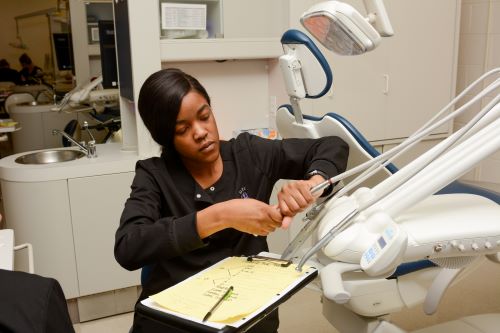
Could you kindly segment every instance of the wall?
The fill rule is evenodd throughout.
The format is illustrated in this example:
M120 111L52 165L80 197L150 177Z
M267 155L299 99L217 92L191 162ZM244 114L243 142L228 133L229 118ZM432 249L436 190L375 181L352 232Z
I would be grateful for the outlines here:
M500 0L462 0L461 24L459 54L457 81L457 94L481 75L486 72L496 67L500 67ZM500 184L500 151L484 161L477 167L463 177L467 180ZM492 98L494 94L500 93L500 89L486 98L472 110L457 118L454 124L455 129L459 128L465 124L474 115L479 111L481 106L485 106ZM466 100L478 92L478 90L474 90L467 98Z
M15 48L8 44L16 41L16 25L14 17L32 12L57 7L57 0L22 0L12 1L4 0L0 2L1 6L0 17L0 30L2 33L2 37L0 41L0 58L5 58L10 63L11 67L17 70L21 69L18 60L19 56L25 52L29 54L35 64L45 69L45 65L50 55L50 46L48 20L46 16L38 16L19 20L19 33L28 48L24 50Z
M227 140L233 137L234 130L268 127L268 112L269 108L268 97L268 73L269 67L266 60L230 60L222 62L209 61L203 62L163 63L162 68L174 67L179 68L196 77L207 90L211 98L211 103L213 108L221 138Z

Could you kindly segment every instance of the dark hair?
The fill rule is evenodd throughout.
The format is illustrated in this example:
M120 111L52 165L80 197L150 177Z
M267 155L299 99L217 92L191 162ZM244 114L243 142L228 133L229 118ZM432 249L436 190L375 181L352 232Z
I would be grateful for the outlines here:
M32 64L32 61L30 57L25 53L23 53L19 58L19 62L22 64L28 64L26 65Z
M210 98L204 87L193 77L178 69L172 68L159 70L148 77L142 86L139 94L138 105L139 113L146 127L151 134L153 139L165 150L175 152L173 142L175 131L175 127L177 118L183 98L191 91L196 91L204 97L210 106Z
M10 66L7 60L5 59L1 59L0 62L0 68L9 68Z

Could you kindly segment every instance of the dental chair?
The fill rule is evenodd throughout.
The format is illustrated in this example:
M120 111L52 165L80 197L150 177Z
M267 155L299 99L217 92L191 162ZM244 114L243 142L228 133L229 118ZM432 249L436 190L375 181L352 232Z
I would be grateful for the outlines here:
M4 107L6 112L10 114L10 107L17 104L29 102L34 102L35 98L29 93L14 93L10 95L9 95L5 101L5 103Z
M99 132L104 131L105 135L100 138L99 136L99 143L107 143L116 142L115 138L121 129L121 121L119 116L104 116L104 117L90 113L90 119L94 120L95 124L86 127L90 130L95 130ZM80 126L77 119L73 119L66 124L63 130L64 132L72 137L80 139ZM62 143L63 147L70 147L72 144L66 137L62 136Z
M420 157L409 166L399 170L389 160L370 177L358 182L354 175L342 179L343 186L350 186L350 194L329 199L313 208L306 217L307 223L283 253L282 258L295 258L298 250L308 236L312 235L314 247L302 256L299 267L307 261L320 268L320 287L322 294L323 313L327 320L342 333L402 333L406 332L387 320L387 315L421 304L426 314L434 314L444 293L452 283L477 267L480 258L485 256L495 263L500 263L500 194L459 182L436 181L427 196L420 189L423 176L431 183L437 176L424 168L420 179L416 175L378 201L372 201L378 189L390 186L392 178L402 177L424 157ZM320 98L331 88L332 73L326 60L308 36L297 30L289 30L282 36L284 55L279 59L291 105L283 105L277 110L276 123L280 135L285 138L296 137L315 138L334 135L342 138L350 146L348 170L375 159L380 155L351 123L338 114L329 113L321 117L304 116L300 109L300 98ZM486 314L467 317L415 331L419 333L453 332L458 333L487 333L500 332L500 314ZM371 202L375 203L363 211L359 207ZM423 198L417 204L410 204L410 199ZM441 159L437 158L432 161L438 166ZM498 143L498 129L493 137ZM496 118L500 108L496 104Z

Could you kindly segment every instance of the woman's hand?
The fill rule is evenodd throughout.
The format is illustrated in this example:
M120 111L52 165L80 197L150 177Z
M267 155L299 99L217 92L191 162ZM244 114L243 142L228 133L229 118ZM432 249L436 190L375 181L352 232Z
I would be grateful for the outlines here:
M279 210L276 206L271 206L263 202L253 199L235 199L224 203L225 205L224 209L226 210L225 214L231 227L240 231L256 235L266 236L277 228L281 227L283 217Z
M311 194L311 188L326 180L320 175L316 175L307 180L302 180L290 182L284 185L280 192L278 194L278 207L284 218L282 222L282 227L285 229L289 227L292 219L297 213L301 212L316 200L316 198L320 196L321 193Z
M201 238L204 238L220 230L227 228L233 228L242 232L260 236L266 236L277 228L281 227L283 216L277 206L271 206L263 202L253 199L233 199L213 205L197 213L197 227Z

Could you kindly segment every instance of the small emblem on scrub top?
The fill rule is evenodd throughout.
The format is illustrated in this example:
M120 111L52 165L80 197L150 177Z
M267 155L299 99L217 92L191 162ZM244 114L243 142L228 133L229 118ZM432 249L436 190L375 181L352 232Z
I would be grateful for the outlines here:
M244 199L249 198L249 195L248 194L245 186L243 186L238 192L240 196L240 198Z

